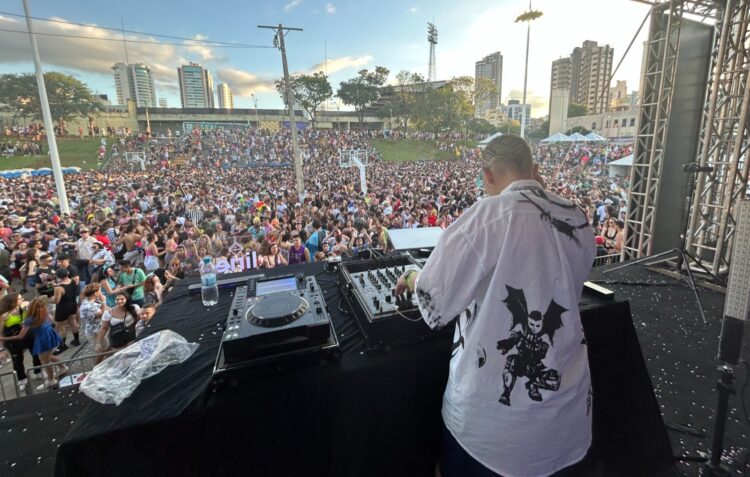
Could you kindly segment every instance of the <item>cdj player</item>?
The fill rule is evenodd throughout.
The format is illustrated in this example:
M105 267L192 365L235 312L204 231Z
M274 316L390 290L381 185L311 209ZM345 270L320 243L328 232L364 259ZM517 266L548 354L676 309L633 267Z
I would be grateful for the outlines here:
M301 350L317 350L328 346L335 337L322 292L313 276L306 277L302 274L295 276L286 276L270 279L250 277L246 285L237 287L227 320L221 344L224 361L228 364L280 355Z

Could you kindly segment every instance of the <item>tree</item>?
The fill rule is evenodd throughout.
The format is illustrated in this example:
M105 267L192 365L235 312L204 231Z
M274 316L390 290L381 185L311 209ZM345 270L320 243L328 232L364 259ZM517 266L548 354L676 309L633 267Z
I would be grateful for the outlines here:
M532 130L528 132L528 137L533 138L537 138L541 139L549 136L549 119L546 119L539 127Z
M366 69L360 70L357 77L341 82L336 95L346 104L354 107L358 115L360 124L364 121L364 110L379 100L382 94L382 88L386 81L389 73L388 69L378 65L372 73Z
M509 118L504 122L500 125L499 129L501 133L509 134L520 135L520 122Z
M55 72L47 72L44 76L51 116L54 121L61 123L76 117L86 117L100 109L99 103L85 84L71 76ZM0 108L12 112L18 116L41 120L42 115L36 78L34 74L28 73L24 74L6 74L0 75Z
M402 69L396 76L396 85L388 89L391 97L390 106L390 112L398 118L404 129L408 129L410 117L414 111L419 96L426 93L429 87L426 83L424 77L418 73L412 73Z
M568 108L568 118L575 117L584 116L588 114L588 106L584 104L573 103L569 103Z
M290 88L294 98L295 103L302 107L310 116L313 128L315 127L317 116L317 111L320 105L333 96L333 92L327 76L322 72L317 72L310 75L304 74L292 75L290 78ZM285 101L285 84L283 79L275 81L276 87L282 97Z
M486 119L480 118L472 118L468 121L467 125L468 131L479 134L493 134L501 129L489 123Z

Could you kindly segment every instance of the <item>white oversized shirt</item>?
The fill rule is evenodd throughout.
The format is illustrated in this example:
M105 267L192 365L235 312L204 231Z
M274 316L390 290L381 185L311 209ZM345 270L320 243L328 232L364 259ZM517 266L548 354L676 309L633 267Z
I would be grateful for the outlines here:
M587 353L578 307L583 284L590 271L595 255L594 235L582 211L572 203L546 191L534 180L515 181L500 194L478 201L444 232L415 285L420 310L427 324L434 328L445 326L458 315L447 386L444 395L442 413L446 426L463 448L484 466L506 477L546 476L581 460L588 450L591 440L591 397Z

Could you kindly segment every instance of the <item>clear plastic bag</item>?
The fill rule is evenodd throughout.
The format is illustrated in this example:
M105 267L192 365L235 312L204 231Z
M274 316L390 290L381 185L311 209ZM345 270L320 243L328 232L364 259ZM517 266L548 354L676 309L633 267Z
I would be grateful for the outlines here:
M94 368L81 383L79 390L92 399L103 404L119 404L134 392L141 381L159 373L169 365L183 362L191 356L199 345L195 343L189 343L180 335L170 330L163 330L135 342L114 354Z

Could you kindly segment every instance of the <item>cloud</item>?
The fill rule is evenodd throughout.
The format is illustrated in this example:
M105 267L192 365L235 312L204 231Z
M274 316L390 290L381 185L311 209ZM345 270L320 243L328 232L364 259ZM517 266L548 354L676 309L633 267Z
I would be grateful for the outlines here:
M209 46L201 45L196 45L192 42L184 41L185 45L189 45L191 46L186 46L186 50L199 56L201 60L206 61L224 61L227 59L225 56L221 56L217 55L215 50ZM192 37L196 40L208 40L208 36L197 34Z
M283 10L284 12L288 12L292 10L301 4L303 0L293 0L285 5L284 4Z
M407 13L411 13L413 14L417 12L418 10L419 9L415 6L412 6L406 10Z
M306 73L314 73L320 71L327 71L329 75L351 68L355 68L364 66L371 62L374 58L370 55L363 55L365 56L354 57L350 56L328 59L327 64L323 62L317 64L311 67Z
M236 96L244 96L249 97L251 93L276 92L275 81L280 77L262 77L247 71L241 70L234 68L224 68L218 70L217 74L220 79L228 84ZM333 58L328 60L328 73L331 74L348 69L364 66L371 62L373 58L370 54L357 57L345 56L346 57ZM310 74L321 71L325 71L325 63L319 63L306 70L294 72L293 74Z
M233 68L224 68L217 71L219 78L228 84L235 95L240 96L245 96L249 97L252 93L270 92L275 91L274 79L262 78L249 72Z
M541 95L533 90L527 89L526 99L526 103L531 105L532 110L537 111L544 111L548 109L548 101L547 94ZM503 101L506 105L509 99L513 99L522 102L523 97L523 93L521 89L512 89L507 93L503 93Z
M38 33L61 35L84 36L88 38L76 38L56 36L37 35L41 59L47 70L56 68L111 77L113 64L117 62L125 62L125 50L120 33L99 29L94 25L82 25L36 21L33 29ZM188 63L188 59L207 61L220 62L226 59L209 46L199 45L177 45L136 43L132 41L159 41L159 39L141 35L127 35L127 50L128 60L132 63L142 62L150 67L156 84L157 94L161 97L161 91L177 91L177 65ZM3 46L0 50L0 64L21 64L28 63L32 57L27 33L14 33L2 32L1 37ZM12 30L25 30L25 25L12 18L0 16L0 28ZM196 35L195 40L206 38L201 35ZM62 17L53 19L65 21Z
M336 12L337 10L334 4L330 2L328 2L327 4L326 2L325 9L326 13L331 14L337 13Z

